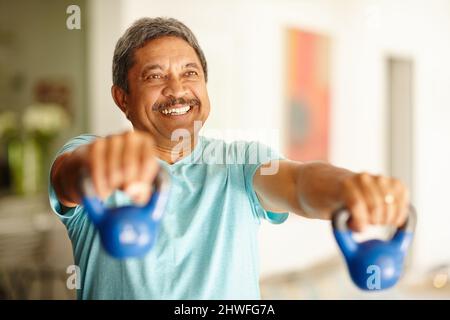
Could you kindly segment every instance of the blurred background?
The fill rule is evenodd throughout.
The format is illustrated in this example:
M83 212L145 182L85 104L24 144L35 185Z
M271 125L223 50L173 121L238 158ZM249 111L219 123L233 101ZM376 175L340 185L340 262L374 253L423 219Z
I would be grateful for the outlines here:
M211 115L203 131L207 135L227 139L256 139L272 146L291 158L303 161L324 160L351 170L393 175L408 183L418 217L415 239L406 263L405 275L396 288L379 293L363 293L352 285L328 222L307 220L293 215L280 227L263 223L260 232L261 281L262 297L268 299L412 299L450 299L450 214L447 206L450 154L448 140L450 133L450 0L323 0L199 1L89 0L0 0L0 299L74 299L75 291L67 288L68 268L73 262L71 245L64 227L50 210L47 193L48 170L55 153L70 137L86 132L103 135L131 128L110 96L112 55L116 40L135 19L142 17L168 16L179 19L192 29L205 53L209 67L208 89L212 105ZM386 236L387 231L372 228L369 236Z

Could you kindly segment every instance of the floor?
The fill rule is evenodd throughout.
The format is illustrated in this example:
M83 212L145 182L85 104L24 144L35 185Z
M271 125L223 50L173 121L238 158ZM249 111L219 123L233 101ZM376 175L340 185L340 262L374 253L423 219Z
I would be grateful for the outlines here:
M375 292L374 291L368 292L363 291L354 286L351 280L341 257L336 256L305 270L289 272L264 278L260 280L261 294L263 299L303 300L305 299L312 300L320 299L324 300L331 299L370 299L450 299L450 282L438 289L434 283L435 278L433 273L419 276L413 271L407 271L404 276L394 288L387 290Z

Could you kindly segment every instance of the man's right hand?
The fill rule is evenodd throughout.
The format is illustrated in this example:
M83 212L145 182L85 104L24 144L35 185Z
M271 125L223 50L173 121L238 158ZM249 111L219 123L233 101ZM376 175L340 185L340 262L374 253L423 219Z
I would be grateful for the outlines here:
M150 134L140 131L130 131L124 133L100 138L89 144L80 147L71 152L64 153L55 160L51 172L51 181L60 202L67 207L73 207L81 203L82 192L79 185L84 171L91 177L96 194L104 200L115 190L119 189L124 191L135 201L139 203L146 203L151 195L153 181L156 177L159 169L153 138Z

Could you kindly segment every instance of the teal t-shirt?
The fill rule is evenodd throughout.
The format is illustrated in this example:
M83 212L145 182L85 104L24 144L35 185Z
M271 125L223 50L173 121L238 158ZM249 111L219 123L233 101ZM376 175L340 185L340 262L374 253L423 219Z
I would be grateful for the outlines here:
M279 214L267 212L263 209L253 188L253 175L262 163L283 157L261 143L240 141L229 143L200 136L197 144L190 155L171 165L161 160L162 167L170 173L171 180L169 197L154 246L143 258L115 259L108 255L102 247L98 233L81 205L66 211L59 202L51 185L49 187L49 197L51 206L66 227L72 244L75 263L80 269L80 287L77 291L78 299L260 299L259 278L259 260L257 234L262 218L273 223L283 223L289 213ZM96 139L94 135L81 135L71 140L59 151L58 156ZM107 205L118 206L130 203L130 199L122 192L116 191L107 201Z

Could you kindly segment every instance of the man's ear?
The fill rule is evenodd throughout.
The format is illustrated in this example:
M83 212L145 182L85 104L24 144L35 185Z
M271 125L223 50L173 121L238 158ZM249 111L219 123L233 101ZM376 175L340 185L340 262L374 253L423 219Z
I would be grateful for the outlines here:
M128 98L128 95L123 89L116 85L111 86L111 93L114 100L116 104L126 116L128 119L128 106L127 102Z

